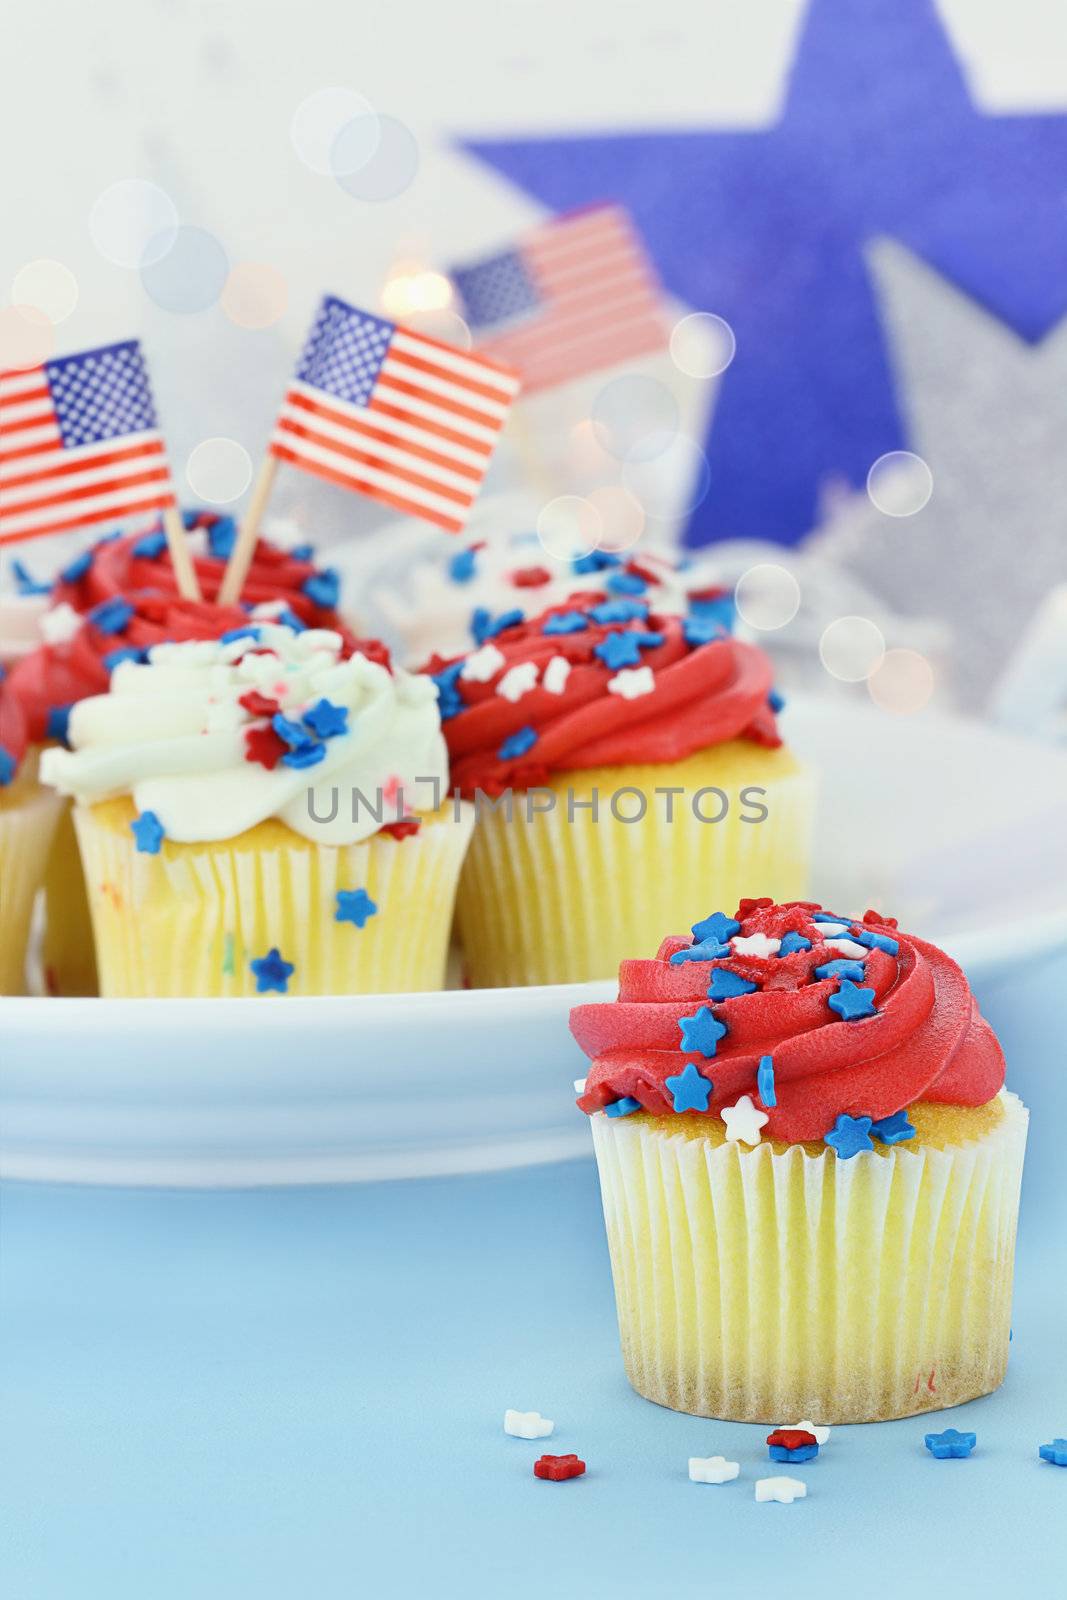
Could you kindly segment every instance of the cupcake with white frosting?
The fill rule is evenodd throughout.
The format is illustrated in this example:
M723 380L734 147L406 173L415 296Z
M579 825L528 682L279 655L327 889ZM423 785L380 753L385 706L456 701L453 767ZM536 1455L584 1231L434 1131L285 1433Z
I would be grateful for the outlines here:
M44 752L41 779L75 800L74 818L89 892L102 993L106 996L308 994L410 991L442 987L455 887L472 824L468 807L447 805L448 763L433 683L393 668L384 649L363 644L354 652L340 633L265 621L233 629L217 640L155 645L144 662L124 661L113 670L108 693L82 700L70 711L68 749Z

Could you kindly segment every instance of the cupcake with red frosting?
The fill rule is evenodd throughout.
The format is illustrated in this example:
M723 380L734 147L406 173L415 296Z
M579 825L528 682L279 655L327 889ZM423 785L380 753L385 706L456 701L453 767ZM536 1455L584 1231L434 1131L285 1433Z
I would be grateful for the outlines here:
M654 959L622 962L617 1001L579 1006L571 1014L572 1033L592 1062L577 1104L592 1118L626 1371L637 1392L674 1409L729 1419L771 1421L798 1414L827 1422L879 1420L956 1405L997 1388L1007 1364L1015 1232L1027 1123L1026 1108L1003 1088L1005 1059L959 968L947 955L870 910L859 920L828 913L812 903L755 899L697 921L690 937L667 937Z
M34 900L43 878L61 808L58 798L39 787L36 781L37 755L30 747L25 712L4 668L0 665L0 994L24 993L26 953Z
M611 976L625 955L649 946L650 928L685 925L698 915L709 888L729 901L750 885L784 900L806 887L814 782L781 741L770 661L762 651L730 636L719 620L657 613L642 596L604 592L577 597L526 620L518 610L482 620L477 649L450 661L432 660L455 788L476 802L477 822L460 889L456 915L470 978L475 986L548 983Z

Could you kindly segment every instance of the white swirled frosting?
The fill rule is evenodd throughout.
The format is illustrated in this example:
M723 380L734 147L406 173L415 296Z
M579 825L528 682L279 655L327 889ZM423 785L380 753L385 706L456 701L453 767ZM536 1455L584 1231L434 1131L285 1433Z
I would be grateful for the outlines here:
M68 733L71 750L49 749L41 759L41 780L86 804L128 793L139 813L154 812L167 838L181 843L229 839L271 817L317 843L341 845L365 839L399 812L430 811L447 788L448 764L433 681L375 663L359 653L343 660L341 635L324 629L295 632L280 624L258 623L251 638L157 645L144 663L124 662L113 671L108 694L82 700L71 711ZM252 693L277 704L285 740L276 737L274 716L240 703ZM313 765L288 764L278 751L291 752L316 751ZM257 746L277 758L271 770L250 756ZM367 801L352 805L355 790ZM345 732L325 731L346 723Z

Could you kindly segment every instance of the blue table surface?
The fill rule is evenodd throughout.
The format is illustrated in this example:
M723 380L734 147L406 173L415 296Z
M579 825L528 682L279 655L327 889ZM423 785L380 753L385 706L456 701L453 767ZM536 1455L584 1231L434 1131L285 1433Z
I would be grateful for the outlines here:
M1067 1234L1061 1158L1065 1079L1058 1033L1017 995L1004 1019L1022 1095L1047 1113L1033 1122L1017 1268L1012 1364L998 1394L932 1418L837 1428L816 1462L793 1469L770 1466L762 1427L682 1417L636 1397L622 1375L595 1169L591 1161L492 1175L349 1187L238 1192L121 1191L10 1184L0 1196L0 1582L10 1600L196 1600L382 1597L711 1594L870 1595L899 1580L901 1593L936 1596L1065 1592L1067 1472L1039 1461L1038 1445L1067 1432ZM784 1469L808 1482L809 1498L789 1506L754 1503L753 1479ZM718 1452L741 1461L741 1480L718 1488L688 1483L687 1457ZM950 1425L978 1432L971 1459L936 1461L923 1449L923 1433ZM538 1482L531 1463L542 1450L579 1452L590 1468L581 1481ZM537 1409L557 1423L548 1445L504 1437L504 1408Z

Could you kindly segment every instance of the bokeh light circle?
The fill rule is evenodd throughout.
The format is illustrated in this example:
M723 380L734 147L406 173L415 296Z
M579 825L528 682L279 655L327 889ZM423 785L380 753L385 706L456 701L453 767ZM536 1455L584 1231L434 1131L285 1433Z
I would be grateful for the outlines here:
M252 478L252 462L249 453L238 441L221 435L203 440L194 447L187 460L185 470L188 483L197 498L212 504L228 504L240 498L248 488Z
M679 428L679 413L677 401L669 388L656 378L640 375L628 375L613 379L599 391L591 411L591 423L600 447L620 462L650 459L667 448Z
M403 318L404 326L412 330L441 341L458 349L469 350L473 347L473 336L469 327L462 317L446 308L412 313Z
M407 321L414 315L439 311L450 307L454 296L451 283L445 275L432 269L422 267L417 263L400 263L391 271L382 291L382 305L387 315L400 321Z
M561 495L547 503L540 512L537 521L537 537L547 554L557 561L569 561L590 554L598 545L604 529L601 513L588 499L575 495Z
M338 165L338 158L356 162L353 170L369 161L377 148L379 137L376 114L366 98L349 87L327 87L311 94L302 101L294 113L290 125L290 139L300 160L313 171L324 176L342 176L345 169ZM355 134L350 136L340 157L334 151L341 131L356 121L361 122L362 145Z
M282 273L270 264L258 262L243 262L235 265L230 271L221 293L220 304L225 315L238 326L248 329L262 329L273 325L284 315L288 302L288 285Z
M933 491L933 475L928 465L920 456L908 451L893 451L882 455L871 466L867 479L867 493L873 505L884 514L896 518L908 517L922 510L929 501Z
M685 434L677 433L661 439L659 447L646 454L648 440L642 445L637 455L626 459L623 464L622 483L639 501L649 517L667 519L689 515L704 500L710 487L710 470L704 450Z
M12 305L0 309L0 371L19 371L38 366L49 358L54 351L55 339L53 324L36 306Z
M722 318L712 313L694 312L682 318L673 328L670 338L670 352L672 360L679 370L695 378L708 379L724 372L733 361L736 350L736 338L730 325Z
M879 664L866 680L871 698L881 709L897 715L909 715L922 710L931 698L935 682L933 669L929 661L919 652L905 648L896 648L887 651Z
M125 179L112 184L99 195L90 212L88 226L94 244L101 255L114 264L137 271L159 260L171 249L179 228L179 213L171 197L155 184L139 179Z
M17 272L12 283L11 298L14 305L36 308L55 326L69 317L76 307L79 296L78 282L73 272L61 262L46 258L28 262Z
M796 615L800 605L801 596L800 587L793 573L779 563L759 562L748 569L738 580L735 590L735 601L739 616L749 626L760 631L772 631L787 625Z
M339 131L332 148L332 169L339 185L351 198L369 202L383 202L396 198L410 186L418 171L420 160L419 146L410 128L398 119L388 115L372 116L356 116ZM375 146L368 157L362 155L371 140L372 132L377 134Z
M823 666L830 675L844 682L861 682L880 664L885 652L885 641L882 632L872 620L858 615L847 615L834 620L824 628L819 641L819 653Z
M640 539L645 527L645 510L632 492L622 485L605 485L592 490L586 498L600 516L603 530L597 547L610 553L619 553L630 548Z
M178 230L168 251L140 271L142 284L149 297L164 310L178 314L191 314L205 310L217 303L229 277L229 263L224 248L214 235L198 227L182 226Z

